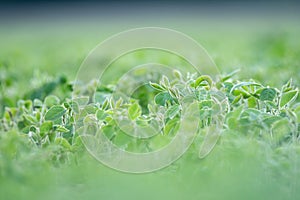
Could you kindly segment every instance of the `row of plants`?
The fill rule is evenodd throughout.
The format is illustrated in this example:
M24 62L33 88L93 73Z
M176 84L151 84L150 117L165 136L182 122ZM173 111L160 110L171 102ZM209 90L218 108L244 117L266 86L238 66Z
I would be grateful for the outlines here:
M25 138L29 146L36 148L49 148L53 146L59 147L50 158L65 162L71 154L75 154L83 151L82 138L83 133L96 136L103 133L112 143L125 150L135 152L147 152L161 148L172 140L180 126L185 98L198 103L199 115L198 137L204 138L211 133L209 128L217 125L218 129L212 130L221 134L224 130L228 130L269 143L272 147L277 148L285 144L298 144L300 136L300 115L299 90L291 80L280 88L266 86L254 80L242 81L233 78L237 71L218 77L214 80L209 76L188 73L184 74L175 69L170 77L161 76L159 80L147 83L135 91L128 99L117 94L117 85L98 85L93 81L85 87L86 91L84 96L71 99L72 86L64 77L45 83L24 96L24 100L19 100L4 108L0 122L1 137L16 131L20 137ZM58 86L70 98L61 98L52 94ZM10 85L1 79L2 93ZM127 133L135 134L144 133L145 135L131 135ZM201 150L199 156L203 157ZM3 94L2 101L6 98Z

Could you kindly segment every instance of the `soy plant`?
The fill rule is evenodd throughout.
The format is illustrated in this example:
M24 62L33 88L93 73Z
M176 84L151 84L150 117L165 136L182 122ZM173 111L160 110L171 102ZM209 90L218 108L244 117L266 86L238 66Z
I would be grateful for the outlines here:
M66 99L62 101L56 96L50 94L46 96L44 100L37 99L29 100L19 100L16 107L6 107L0 126L1 132L7 132L11 130L17 130L28 138L34 146L42 148L54 145L60 147L54 155L59 160L67 160L72 153L81 151L82 142L87 134L96 140L103 136L123 150L134 152L148 152L164 147L175 137L180 125L181 116L184 108L182 103L186 98L198 103L199 120L198 133L195 140L195 145L199 151L199 157L203 157L209 153L218 140L224 130L266 141L276 147L286 144L299 142L300 106L298 94L300 90L290 81L280 88L266 86L254 80L242 81L233 79L234 72L214 80L209 76L189 73L183 74L175 69L172 75L162 76L157 80L150 82L136 90L130 97L118 94L116 85L98 85L96 81L91 81L89 85L82 86L83 92L73 99Z
M272 143L279 144L285 141L291 142L299 139L299 102L297 103L297 98L300 90L293 85L291 80L280 88L280 89L267 86L264 86L256 81L252 80L246 82L238 81L226 81L221 83L220 90L224 91L229 100L231 108L231 112L226 116L226 124L227 128L245 133L253 134L264 138Z
M87 136L92 137L96 140L103 135L107 138L114 144L127 151L138 152L147 152L165 146L172 138L178 128L180 110L180 106L176 103L176 99L166 93L157 94L150 104L147 105L147 108L142 108L143 103L139 102L139 100L131 97L127 98L117 98L113 91L107 91L100 90L95 93L96 98L95 102L89 103L88 96L75 99L73 100L78 106L79 109L76 116L78 134L82 136ZM135 93L136 94L144 90L140 90ZM81 100L85 98L85 102Z
M232 130L244 134L265 140L275 146L281 145L283 143L299 142L299 116L300 104L297 100L299 93L299 88L293 85L292 80L289 81L279 89L269 86L265 86L254 80L244 81L232 80L233 73L220 78L216 81L213 81L212 78L206 75L197 76L196 74L189 74L185 77L175 70L174 74L176 78L173 80L162 79L159 83L150 83L156 90L160 91L159 95L166 94L178 98L190 96L199 102L199 116L200 120L199 128L209 127L215 124L222 124L222 128ZM218 131L223 132L220 129Z
M142 152L154 151L167 145L175 136L179 128L183 106L182 102L186 99L198 102L199 106L199 116L200 122L199 127L202 128L210 126L221 126L225 117L224 113L229 110L226 96L221 92L216 89L215 84L210 77L205 75L198 77L194 74L188 73L186 77L182 75L179 71L175 70L172 77L162 76L158 82L148 82L147 87L152 87L153 99L148 100L146 111L142 108L146 103L132 97L125 98L118 96L116 92L112 90L103 89L102 85L100 88L88 91L96 91L93 95L86 91L82 93L89 95L73 99L79 108L76 119L77 123L77 129L80 135L88 138L93 137L95 141L100 139L103 134L113 143L117 146L127 151ZM143 90L138 90L134 94L143 93L137 96L145 95ZM92 95L95 101L89 100Z
M68 154L77 150L81 145L81 141L75 137L73 112L70 99L63 102L57 97L53 95L48 95L43 102L39 99L29 100L19 100L16 107L6 108L0 126L1 131L8 132L18 130L22 135L26 135L33 146L44 148L52 148L54 145L60 148L54 148L53 159L65 160L69 158Z

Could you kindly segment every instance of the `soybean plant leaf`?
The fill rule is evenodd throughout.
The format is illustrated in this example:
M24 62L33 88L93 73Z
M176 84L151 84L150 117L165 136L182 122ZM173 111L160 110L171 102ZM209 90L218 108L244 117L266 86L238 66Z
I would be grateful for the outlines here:
M164 87L159 84L151 82L149 83L151 87L159 91L163 91L166 89Z
M180 71L178 70L173 70L173 74L176 78L181 80L182 79L182 75Z
M30 130L29 131L30 127L31 126L27 126L25 127L21 130L21 131L26 134L28 134Z
M55 105L58 105L60 103L60 99L56 96L52 95L50 95L46 97L44 101L45 105L49 108Z
M230 103L233 105L237 103L242 99L243 95L241 94L238 95L238 96L234 98L234 100Z
M69 130L63 126L59 125L56 125L55 128L56 131L65 133L69 132Z
M99 110L96 112L96 116L98 120L104 120L107 115L104 110Z
M275 109L277 109L277 105L272 101L265 101L266 105L270 108Z
M233 129L238 129L239 128L239 124L237 118L232 117L228 117L227 116L226 121L229 129L235 130Z
M249 109L245 109L242 113L240 117L240 119L246 118L252 121L257 120L259 117L261 113L259 110L251 108L247 108Z
M169 93L167 92L161 92L157 94L154 99L156 104L164 106L166 103L168 101L173 99Z
M254 93L253 95L255 95L253 96L258 98L261 93L265 88L258 88Z
M265 88L261 91L260 96L260 100L263 101L267 101L265 100L272 101L273 101L276 96L276 90L273 88Z
M110 140L111 140L115 137L116 133L116 131L114 127L115 126L109 125L107 125L103 127L102 130L104 135Z
M233 87L233 84L230 82L224 82L223 85L224 87L226 92L230 92Z
M81 96L83 97L78 97L73 99L73 101L77 103L79 106L83 106L87 105L89 101L89 97L87 96Z
M239 118L243 110L243 107L245 106L242 105L236 108L232 111L230 112L226 115L226 119L232 118L237 119Z
M280 101L280 106L281 108L290 103L291 103L296 99L298 94L298 90L292 90L288 92L282 94Z
M234 85L231 89L230 93L232 93L234 90L243 86L252 86L250 85L255 86L261 86L261 84L253 82L241 82L241 83Z
M194 86L195 88L199 86L200 86L200 84L204 81L206 81L211 88L212 84L212 80L211 77L206 75L203 75L199 77L195 80Z
M167 135L172 135L177 132L177 131L179 127L178 125L179 121L177 118L175 118L170 120L169 120L166 124L164 128L164 134Z
M248 108L256 108L257 105L256 98L252 96L250 98L249 97L247 101L248 103Z
M84 111L88 114L95 114L97 111L97 107L96 107L93 105L88 105L84 107Z
M128 109L128 116L131 120L135 120L138 116L140 116L142 112L141 113L141 108L138 103L135 103L131 105L130 106Z
M43 105L42 101L38 99L34 99L33 104L35 108L38 108L43 106Z
M23 116L25 124L30 125L28 124L33 124L37 122L36 120L37 119L32 116L27 114L23 114Z
M55 144L60 145L65 148L69 150L71 149L71 145L70 144L66 139L60 137L55 139Z
M62 106L57 105L53 106L46 112L45 119L46 120L54 121L60 118L65 114L66 110L63 106Z
M80 109L78 103L73 101L71 104L72 110L76 113L78 114L80 111Z
M51 121L45 121L40 127L40 133L45 133L49 132L52 128L53 126L53 122Z
M241 95L245 98L251 97L249 96L251 95L247 92L243 90L237 89L233 91L233 95L236 96L240 96Z
M263 119L263 123L269 127L270 128L272 124L273 124L278 121L282 119L282 117L278 116L271 116L267 117Z
M171 119L172 119L178 114L180 110L180 106L178 105L174 105L170 107L169 107L167 111L166 112L166 116Z
M94 95L94 101L98 103L103 104L106 99L111 97L111 93L103 92L96 92Z
M30 100L26 100L24 103L24 105L27 110L31 110L32 108L32 101Z

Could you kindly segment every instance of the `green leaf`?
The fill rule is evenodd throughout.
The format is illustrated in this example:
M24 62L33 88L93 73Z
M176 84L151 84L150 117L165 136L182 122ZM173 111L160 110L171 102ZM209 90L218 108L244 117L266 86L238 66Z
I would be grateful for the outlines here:
M78 103L73 101L74 102L71 102L72 111L73 111L78 114L80 111L80 109Z
M23 114L23 116L25 124L29 125L30 124L35 124L37 122L36 118L35 118L32 116L27 114Z
M111 97L111 93L103 92L95 92L94 97L94 102L98 103L103 104L106 99Z
M63 126L59 125L55 125L54 128L55 126L55 131L66 133L70 131L71 130L69 130Z
M87 96L81 96L83 97L78 97L73 99L73 101L77 103L79 106L83 106L87 105L89 101L89 97Z
M182 75L180 71L178 70L173 70L173 74L177 79L181 80L182 79Z
M25 127L21 130L21 131L26 134L28 134L30 130L29 131L30 127L31 126L27 126Z
M265 101L265 102L268 107L268 108L277 109L278 108L276 104L272 101Z
M31 110L32 108L32 101L30 100L26 100L24 103L24 105L27 110Z
M57 139L56 137L54 143L58 145L60 145L65 148L69 150L71 149L71 146L69 142L65 139L61 137L58 137Z
M89 114L87 115L86 115L83 121L85 125L93 124L93 125L97 123L97 118L96 120L95 115Z
M53 122L51 121L45 121L40 127L40 131L41 135L48 132L52 129L53 125Z
M178 114L180 110L180 106L178 105L174 105L170 107L169 107L167 111L166 112L166 116L171 119L172 119Z
M13 108L5 108L4 117L7 121L9 121L13 120L14 116L15 117L18 110L19 109Z
M104 110L99 110L96 112L96 116L98 120L104 120L107 115Z
M249 109L245 109L242 113L240 117L240 119L248 119L252 121L257 120L259 117L261 113L259 110L251 108L247 108Z
M268 117L267 117L263 119L263 123L269 127L270 128L272 124L273 124L277 121L281 120L283 118L279 116L270 116Z
M46 112L45 119L46 120L54 121L60 118L66 113L66 109L62 106L57 105L53 106Z
M248 107L249 108L256 108L257 105L256 98L252 96L251 97L247 99Z
M241 95L245 98L249 98L250 96L251 95L247 92L243 90L237 89L235 89L232 94L235 96L240 96Z
M165 105L167 101L169 101L173 100L173 99L169 93L167 92L161 92L157 94L154 99L156 104L164 106Z
M34 107L39 108L43 106L43 105L42 101L38 99L34 99L33 103Z
M261 91L260 96L260 100L263 101L267 101L265 100L272 101L273 101L276 96L276 90L273 88L265 88Z
M242 105L238 107L234 109L234 110L230 112L226 115L226 119L233 118L234 119L238 119L240 116L243 110L243 107L245 106Z
M93 105L87 105L84 107L84 111L88 114L95 114L97 111L97 107Z
M213 82L210 76L206 75L203 75L199 77L195 80L193 87L194 85L194 88L197 88L202 82L206 81L211 88Z
M163 91L166 89L164 87L159 84L151 82L149 83L151 87L159 91Z
M228 126L228 128L233 130L238 128L239 126L239 124L237 118L231 117L227 117L226 122Z
M103 111L104 110L108 108L109 106L109 100L110 99L106 98L103 103L102 106Z
M178 118L174 118L174 119L169 120L166 124L164 128L164 134L167 135L172 135L178 131L179 126L179 122Z
M142 111L141 113L141 108L139 104L137 102L129 106L128 111L128 117L132 120L134 120L141 115Z
M298 94L298 90L292 90L290 91L282 94L282 95L280 99L280 106L281 108L290 103L291 103L297 98Z
M107 125L103 127L102 130L104 135L110 140L111 140L115 137L116 133L114 126L110 125Z
M56 105L60 104L60 100L57 96L51 95L50 95L46 97L44 101L45 105L49 108L55 105Z
M242 99L243 95L241 94L240 94L236 97L235 98L231 103L233 105L237 103Z
M261 86L261 84L253 82L242 82L240 83L235 85L231 88L230 93L231 93L238 88L245 86Z
M226 92L230 92L233 87L233 84L230 82L225 82L224 81L223 86Z

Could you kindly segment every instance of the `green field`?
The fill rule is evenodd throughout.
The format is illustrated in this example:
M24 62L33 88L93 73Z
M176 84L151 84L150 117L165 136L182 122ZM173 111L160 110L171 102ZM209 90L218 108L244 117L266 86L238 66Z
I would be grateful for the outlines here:
M62 141L54 139L46 145L37 144L38 139L28 137L33 128L25 123L36 120L29 117L37 117L30 104L35 105L34 99L40 99L40 103L48 108L55 104L61 105L71 98L70 86L83 60L96 45L113 34L135 27L156 26L171 28L189 35L204 47L215 62L223 77L235 70L241 69L230 81L234 84L249 82L260 83L265 88L277 88L281 92L278 98L291 91L299 91L300 82L300 42L299 37L300 29L294 17L290 16L247 17L239 18L228 16L224 18L210 17L205 15L177 17L167 16L161 17L149 17L143 20L127 17L122 19L114 18L109 21L86 18L55 20L48 19L40 20L25 19L21 22L12 21L0 24L0 114L1 118L0 129L0 199L146 199L298 199L300 194L300 143L300 97L288 96L287 104L281 103L280 109L276 109L272 115L283 117L277 124L275 129L273 124L270 130L273 135L267 130L261 131L254 122L247 122L246 126L240 125L238 109L246 110L244 106L249 104L248 97L244 96L235 105L231 104L233 125L228 122L213 151L203 159L198 158L197 140L183 156L171 165L156 172L143 174L133 174L120 172L104 166L91 156L79 141L75 142L71 136ZM138 54L124 59L114 65L119 70L111 72L111 80L114 84L117 78L128 65L150 60ZM155 57L164 64L184 63L173 59L162 53L160 57ZM50 95L56 95L60 100L48 98L48 103L43 100ZM17 116L23 108L28 115ZM23 120L21 126L16 120ZM69 128L64 123L61 128ZM41 124L36 123L39 130ZM291 127L298 127L294 131ZM292 84L288 83L292 78Z

